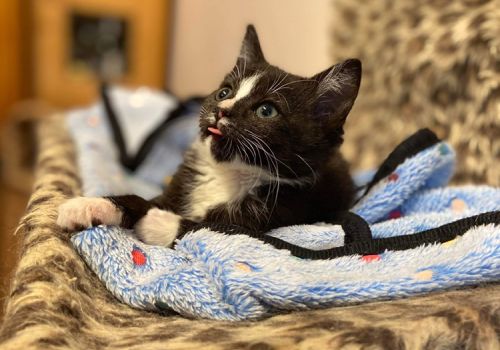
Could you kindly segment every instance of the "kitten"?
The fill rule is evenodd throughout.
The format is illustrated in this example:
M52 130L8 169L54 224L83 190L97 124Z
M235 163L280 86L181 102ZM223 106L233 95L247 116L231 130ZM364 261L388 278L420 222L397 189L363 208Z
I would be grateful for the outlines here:
M199 137L185 154L185 158L163 195L150 201L131 195L102 198L72 198L60 206L57 223L64 228L72 230L99 224L118 225L127 228L134 228L140 239L147 243L167 246L199 223L221 223L241 226L253 232L263 233L273 228L289 225L331 221L335 213L348 210L354 199L354 186L345 161L338 150L343 141L343 124L357 96L361 77L361 64L359 60L351 59L336 65L310 78L295 76L267 63L262 52L255 28L249 25L235 67L224 79L219 88L205 99L201 109Z

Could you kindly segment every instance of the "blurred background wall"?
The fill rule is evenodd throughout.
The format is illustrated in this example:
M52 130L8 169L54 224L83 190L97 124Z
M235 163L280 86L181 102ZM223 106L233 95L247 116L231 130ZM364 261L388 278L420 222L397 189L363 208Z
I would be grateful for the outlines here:
M199 0L183 0L174 2L173 13L173 31L170 62L168 71L167 84L172 91L180 96L185 97L191 94L208 93L217 86L222 78L232 67L235 62L246 25L252 22L256 27L264 53L269 62L298 75L311 75L324 69L331 64L329 49L332 8L331 0L316 0L307 4L302 0L215 0L211 1Z
M100 79L132 86L144 85L156 88L166 88L183 98L195 94L206 94L213 90L235 62L246 25L252 22L256 26L265 54L269 61L295 74L311 75L330 66L329 45L332 0L315 0L306 4L301 0L211 0L144 0L140 2L133 0L5 0L0 3L1 26L0 37L0 120L5 120L9 108L19 100L29 98L65 108L88 104L96 98Z

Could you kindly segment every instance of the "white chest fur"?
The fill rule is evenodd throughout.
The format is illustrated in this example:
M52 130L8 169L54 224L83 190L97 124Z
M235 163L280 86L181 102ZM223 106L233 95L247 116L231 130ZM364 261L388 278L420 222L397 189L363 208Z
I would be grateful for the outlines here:
M220 205L227 205L229 209L240 202L257 187L266 182L270 182L271 177L269 173L257 167L245 164L239 160L235 160L229 163L225 162L221 163L216 162L211 153L210 148L211 136L203 142L199 139L193 146L192 151L197 153L196 162L193 166L200 173L195 176L190 194L189 207L185 209L184 217L196 221L202 220L206 215L208 210L212 209Z

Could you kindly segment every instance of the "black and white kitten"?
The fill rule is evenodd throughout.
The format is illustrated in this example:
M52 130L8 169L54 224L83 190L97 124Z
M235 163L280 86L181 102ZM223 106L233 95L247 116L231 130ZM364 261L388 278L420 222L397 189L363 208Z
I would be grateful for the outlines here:
M132 195L98 198L72 198L59 207L58 225L70 230L102 224L117 225L134 229L139 238L147 243L167 246L199 223L221 223L241 226L253 232L265 232L273 228L289 225L331 221L333 213L348 210L354 198L354 188L347 164L339 152L339 147L343 141L343 125L357 95L361 77L361 64L359 60L351 59L336 65L310 78L295 76L267 63L263 55L255 29L250 25L247 29L239 57L233 70L226 76L218 89L205 99L201 111L199 137L187 152L184 160L164 193L151 201Z

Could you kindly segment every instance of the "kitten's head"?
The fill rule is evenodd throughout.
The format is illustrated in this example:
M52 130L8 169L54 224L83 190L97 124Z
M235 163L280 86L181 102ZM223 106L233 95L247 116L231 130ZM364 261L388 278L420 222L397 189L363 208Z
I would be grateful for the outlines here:
M224 79L217 90L207 97L203 104L200 121L201 137L211 144L211 152L218 162L231 161L237 158L246 163L266 168L272 172L291 177L311 175L311 167L315 168L328 159L332 151L342 143L343 125L357 95L361 78L361 62L356 59L349 59L309 78L305 78L290 74L268 63L263 55L255 29L251 24L247 29L235 67Z

